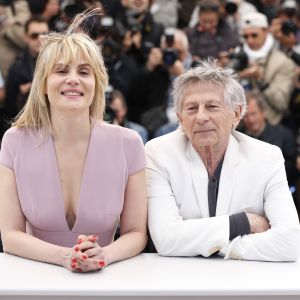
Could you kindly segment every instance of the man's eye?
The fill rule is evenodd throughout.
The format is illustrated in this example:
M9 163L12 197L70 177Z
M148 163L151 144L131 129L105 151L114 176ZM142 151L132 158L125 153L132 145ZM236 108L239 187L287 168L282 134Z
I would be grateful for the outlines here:
M188 107L187 110L190 111L196 110L196 107Z
M216 109L219 107L215 105L208 105L207 108L210 109Z

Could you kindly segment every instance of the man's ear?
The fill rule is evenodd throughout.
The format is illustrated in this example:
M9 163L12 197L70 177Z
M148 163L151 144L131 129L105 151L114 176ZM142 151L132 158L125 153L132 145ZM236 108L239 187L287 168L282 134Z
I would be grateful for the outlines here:
M176 113L177 116L180 124L182 124L182 119L181 115L182 114Z
M234 111L233 127L234 128L236 128L238 125L241 119L241 116L242 108L240 105L236 107Z

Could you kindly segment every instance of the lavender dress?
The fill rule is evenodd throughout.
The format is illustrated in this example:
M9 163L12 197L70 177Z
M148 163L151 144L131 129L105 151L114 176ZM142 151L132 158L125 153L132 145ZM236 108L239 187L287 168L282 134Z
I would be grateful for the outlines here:
M29 233L38 238L47 242L62 246L71 247L76 243L79 234L95 234L99 236L99 245L104 246L112 242L124 202L124 194L127 182L128 176L143 169L146 163L143 144L139 136L132 130L99 122L92 129L88 150L83 173L75 223L71 231L66 220L57 160L52 135L48 135L44 141L39 131L29 131L13 127L6 132L3 139L0 155L0 162L5 166L13 170L16 178L17 190L22 211L27 221L27 228Z

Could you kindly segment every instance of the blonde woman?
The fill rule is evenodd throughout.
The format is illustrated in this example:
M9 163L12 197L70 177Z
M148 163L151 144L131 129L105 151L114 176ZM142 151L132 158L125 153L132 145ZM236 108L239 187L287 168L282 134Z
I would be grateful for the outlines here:
M144 169L146 163L142 141L134 131L117 126L105 124L102 120L105 105L104 92L107 82L107 75L99 49L87 35L75 32L84 19L92 13L77 18L65 34L52 33L44 36L29 97L26 105L12 126L4 136L0 156L0 222L4 251L12 254L39 261L60 265L72 271L84 272L97 270L111 263L134 256L143 250L147 241L146 228L147 208ZM113 242L116 226L120 224L120 238Z

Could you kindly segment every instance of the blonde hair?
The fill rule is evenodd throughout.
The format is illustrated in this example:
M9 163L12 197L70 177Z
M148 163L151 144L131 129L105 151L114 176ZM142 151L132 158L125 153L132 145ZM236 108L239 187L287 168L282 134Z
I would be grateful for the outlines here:
M94 9L91 11L78 15L65 33L51 33L42 36L42 45L38 57L34 74L31 88L26 105L19 114L12 125L18 127L25 127L28 129L42 129L52 131L50 109L49 101L45 93L48 74L51 72L55 64L62 58L64 63L68 64L77 60L82 57L90 64L95 77L95 91L93 100L90 109L90 117L94 122L97 120L103 120L103 116L105 107L105 90L108 83L108 76L104 64L101 52L99 48L89 36L84 33L75 32L80 26L89 17L99 13L100 9Z

